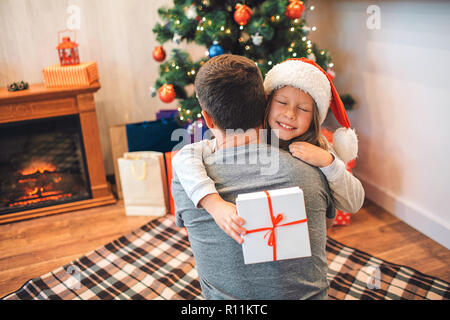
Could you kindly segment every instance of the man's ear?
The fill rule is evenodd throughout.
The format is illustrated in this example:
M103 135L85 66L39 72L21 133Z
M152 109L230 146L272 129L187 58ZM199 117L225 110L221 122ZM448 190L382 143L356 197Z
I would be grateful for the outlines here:
M214 129L216 127L212 118L207 112L208 111L202 110L201 113L203 117L205 119L206 125L209 127L207 128Z

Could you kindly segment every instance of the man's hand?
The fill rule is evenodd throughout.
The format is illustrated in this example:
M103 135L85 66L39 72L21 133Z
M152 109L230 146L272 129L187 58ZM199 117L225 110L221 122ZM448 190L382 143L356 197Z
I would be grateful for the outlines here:
M294 142L289 145L289 150L293 156L311 165L318 167L325 167L331 164L334 159L333 155L329 152L321 148L306 142L302 142Z
M228 202L224 200L217 194L209 194L203 198L199 201L199 205L206 209L211 215L214 219L218 226L228 235L241 245L244 239L240 236L246 234L246 229L241 226L246 222L242 218L237 215L236 207L235 204Z

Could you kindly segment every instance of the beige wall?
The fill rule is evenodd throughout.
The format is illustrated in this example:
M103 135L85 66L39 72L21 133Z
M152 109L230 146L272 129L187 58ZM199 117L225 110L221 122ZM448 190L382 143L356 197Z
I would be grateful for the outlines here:
M448 203L450 195L450 132L448 125L450 114L450 96L448 76L450 72L450 1L407 1L395 0L385 1L337 0L316 2L317 11L311 18L319 28L312 38L322 46L330 49L335 60L336 84L340 92L351 92L357 101L357 109L350 112L349 117L359 136L359 157L355 172L363 183L368 197L425 234L450 248L450 212ZM381 30L367 30L366 21L369 16L366 12L368 6L374 4L379 5L381 16Z
M74 4L80 7L81 24L77 34L81 61L97 61L102 89L95 95L102 147L106 170L108 174L114 173L108 131L109 126L155 119L155 112L160 109L176 108L176 103L164 104L160 100L149 96L149 89L158 75L158 63L152 59L152 51L157 44L152 29L158 19L157 10L161 6L173 4L171 0L9 0L0 0L0 86L5 86L12 81L24 80L30 83L43 83L42 68L58 62L57 49L57 32L66 28L67 22L70 15L67 11L69 5ZM164 45L167 54L173 47L188 48L195 59L204 55L205 49L191 44L187 47L184 42L178 46L171 42Z

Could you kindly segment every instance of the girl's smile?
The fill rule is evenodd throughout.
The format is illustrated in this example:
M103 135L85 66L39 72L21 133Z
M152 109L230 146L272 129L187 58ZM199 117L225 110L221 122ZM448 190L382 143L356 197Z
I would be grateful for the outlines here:
M271 129L275 129L274 133L278 136L279 139L287 141L297 137L305 133L309 129L313 116L314 101L310 95L299 89L287 86L277 90L274 94L270 106L270 112L268 118L268 123Z

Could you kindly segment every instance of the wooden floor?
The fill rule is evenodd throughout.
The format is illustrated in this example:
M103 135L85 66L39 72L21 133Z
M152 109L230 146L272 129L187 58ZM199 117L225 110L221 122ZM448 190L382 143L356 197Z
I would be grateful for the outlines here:
M18 289L28 280L41 275L68 263L77 258L89 252L150 221L152 217L125 217L122 201L117 204L8 224L0 226L0 297ZM379 258L411 267L423 273L435 276L450 282L450 251L407 225L382 209L367 200L364 206L353 218L350 226L333 227L328 233L331 237L347 245L369 253Z

